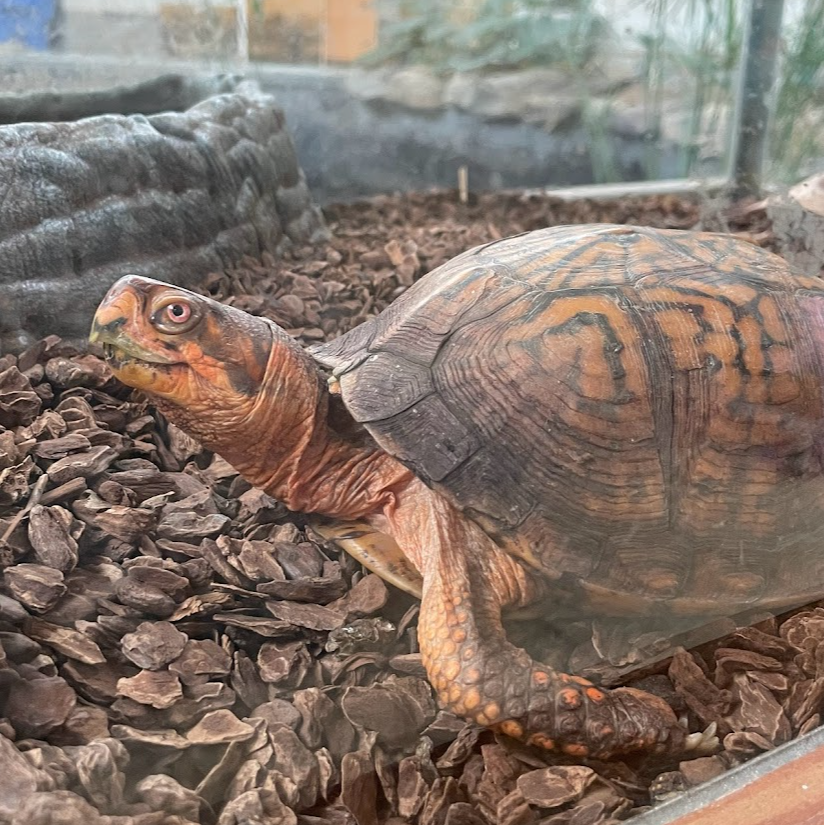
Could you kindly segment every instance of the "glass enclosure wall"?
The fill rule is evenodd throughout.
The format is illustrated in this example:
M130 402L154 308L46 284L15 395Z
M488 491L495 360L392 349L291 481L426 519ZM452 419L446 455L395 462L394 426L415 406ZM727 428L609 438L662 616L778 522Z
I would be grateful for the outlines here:
M823 654L822 545L823 0L0 0L0 825L76 824L581 825L650 821L680 797L732 824L751 820L731 806L743 798L772 822L815 822L819 768L800 755L822 741ZM785 766L767 794L729 793L768 766ZM705 793L718 780L726 790L721 809Z
M138 82L178 67L249 72L282 101L311 179L315 152L323 152L324 135L346 127L351 142L361 140L364 168L334 194L355 194L425 185L455 186L459 167L468 168L470 186L481 189L685 178L714 179L728 173L749 4L732 0L310 0L22 0L0 6L0 81L6 92L100 87ZM765 180L789 185L822 167L823 0L784 0L778 58L772 89ZM370 157L388 156L396 168L371 169ZM330 121L316 108L336 112Z

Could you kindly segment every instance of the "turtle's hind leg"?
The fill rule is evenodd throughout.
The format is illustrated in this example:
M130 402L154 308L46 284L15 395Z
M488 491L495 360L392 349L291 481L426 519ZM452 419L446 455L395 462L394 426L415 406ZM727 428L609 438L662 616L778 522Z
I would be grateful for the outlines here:
M649 749L682 752L701 740L701 735L688 736L664 700L643 692L624 688L604 692L585 679L561 673L539 663L507 641L500 617L504 607L525 605L539 596L542 587L524 566L495 545L480 528L460 514L447 500L415 481L394 505L385 510L394 537L423 574L424 584L419 626L420 647L427 673L443 704L454 713L528 743L577 757L607 757L631 751Z

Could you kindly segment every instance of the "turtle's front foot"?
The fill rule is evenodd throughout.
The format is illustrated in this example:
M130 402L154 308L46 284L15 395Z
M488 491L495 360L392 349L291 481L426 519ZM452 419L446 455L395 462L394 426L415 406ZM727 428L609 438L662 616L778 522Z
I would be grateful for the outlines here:
M430 677L444 705L457 714L525 743L578 758L607 759L636 751L699 755L709 752L718 744L714 730L690 734L664 700L652 694L631 688L603 690L582 677L557 672L530 660L526 654L505 642L495 657L464 644L464 629L455 628L453 638L432 649L425 643L422 648Z
M495 730L529 744L556 751L578 758L609 758L636 751L699 755L712 751L718 744L714 729L710 728L704 732L689 734L666 702L655 695L631 688L621 688L605 691L583 678L555 672L534 664L531 669L529 697L525 703L515 702L518 710L526 704L526 713L492 722Z

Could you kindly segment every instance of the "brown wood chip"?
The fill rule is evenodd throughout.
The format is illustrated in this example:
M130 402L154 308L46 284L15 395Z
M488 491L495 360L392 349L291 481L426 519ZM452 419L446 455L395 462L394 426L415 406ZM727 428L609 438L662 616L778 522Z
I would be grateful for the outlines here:
M773 673L782 670L784 664L775 658L752 651L724 647L715 650L716 670L714 678L715 683L720 687L729 686L733 673L752 670Z
M255 732L255 728L239 720L231 711L224 709L214 711L207 714L193 727L186 734L186 738L191 744L212 745L245 740L251 738Z
M40 411L41 399L33 389L29 379L22 374L16 366L10 366L0 372L0 426L7 427L24 426L30 424L36 417Z
M77 698L74 691L63 678L28 674L30 678L21 678L14 680L9 689L4 707L4 714L20 738L41 738L65 722L74 708Z
M90 450L91 444L86 436L77 432L55 438L35 444L32 449L32 454L38 458L53 461L64 457L72 453Z
M413 741L435 716L435 708L430 687L424 681L409 677L398 677L390 676L382 683L364 687L350 687L345 690L341 703L344 713L354 726L376 731L380 741L391 747L405 745Z
M686 704L698 717L705 726L714 722L727 731L724 717L731 705L731 696L729 691L720 689L709 680L690 654L682 648L675 653L668 670L668 676L672 681L678 694L683 698Z
M26 607L37 613L44 613L54 606L66 591L63 573L58 570L38 564L19 564L5 570L5 582L14 597Z
M775 745L782 744L791 738L791 725L780 704L770 691L766 687L750 677L747 673L736 673L733 677L732 694L734 702L733 710L726 720L734 732L753 732Z
M299 659L306 659L306 647L303 642L281 643L266 642L261 647L258 654L257 662L261 679L265 682L274 684L286 681L296 672Z
M188 641L187 636L179 631L175 626L168 622L144 622L132 633L124 635L121 641L121 649L124 656L139 667L148 670L159 670L180 656Z
M103 445L90 447L87 451L70 454L50 465L47 472L54 485L61 485L79 477L92 478L103 473L116 457L116 451L110 447Z
M387 601L389 593L387 586L381 578L375 574L370 573L362 578L351 590L338 600L332 603L330 607L345 614L346 622L361 617L370 616L383 608Z
M321 605L327 605L331 602L343 596L347 589L347 585L344 579L340 576L336 578L313 577L305 577L289 580L271 580L260 583L255 587L257 591L268 596L283 600Z
M345 614L332 608L314 604L305 604L296 602L280 601L267 601L265 605L267 610L276 618L294 626L318 630L332 630L343 625L345 620Z
M587 788L596 778L596 773L590 768L574 765L572 766L555 766L529 772L520 776L517 781L517 787L526 801L540 807L550 809L560 807L581 797Z
M122 604L129 606L142 613L161 618L167 618L175 613L176 605L172 597L157 587L140 581L133 577L127 576L117 582L116 589L117 597Z
M69 511L59 506L46 507L42 505L35 505L29 513L28 537L34 552L34 557L37 563L60 570L66 574L76 566L78 559L78 541L85 527Z
M273 729L284 726L297 730L301 722L301 714L292 703L286 700L276 698L261 704L254 708L250 715L254 718L260 718L264 720L269 728Z
M341 799L345 807L354 817L357 825L378 825L377 807L378 793L378 781L371 756L363 751L347 753L343 758L341 764Z
M679 766L680 771L684 777L686 782L690 786L696 786L704 783L724 773L726 767L721 757L714 755L681 762Z
M217 612L213 617L215 621L231 627L237 627L267 638L279 638L292 637L296 635L296 626L290 623L241 613Z
M33 618L28 624L27 631L31 638L43 643L67 657L89 665L98 665L106 662L106 658L97 644L84 634L70 628L63 627Z
M143 670L134 677L120 679L117 683L118 693L140 703L161 709L170 707L183 697L181 684L176 674L165 671L155 671Z
M112 725L112 735L122 741L144 747L175 750L184 750L191 746L191 742L173 730L141 730L125 725Z
M221 677L229 674L231 667L231 659L229 655L221 646L210 640L191 640L186 640L180 653L169 665L169 670L177 674L183 683L188 685L198 683L200 677Z

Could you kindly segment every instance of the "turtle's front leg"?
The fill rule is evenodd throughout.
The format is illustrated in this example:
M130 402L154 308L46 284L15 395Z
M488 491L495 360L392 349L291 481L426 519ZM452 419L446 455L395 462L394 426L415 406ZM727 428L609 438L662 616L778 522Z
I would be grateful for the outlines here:
M686 733L665 701L640 691L622 689L606 692L583 678L553 671L507 641L500 619L502 605L484 573L472 565L462 566L453 556L443 568L425 573L424 594L419 622L420 647L429 678L444 705L453 712L522 741L577 757L606 757L640 749L684 749ZM516 565L510 558L501 561Z
M656 696L632 689L601 690L585 679L561 673L532 660L528 653L508 643L501 621L502 608L529 603L537 597L539 588L526 568L495 545L477 526L463 517L449 503L423 486L386 511L395 538L421 570L425 582L419 624L420 647L427 673L443 704L452 712L525 742L578 757L604 758L636 750L685 751L701 741L701 733L689 737L668 705Z

